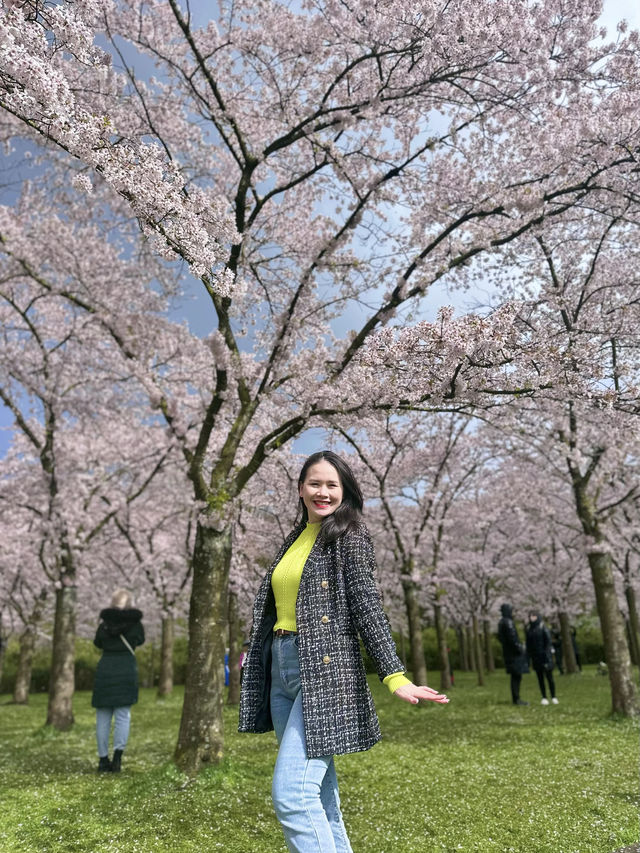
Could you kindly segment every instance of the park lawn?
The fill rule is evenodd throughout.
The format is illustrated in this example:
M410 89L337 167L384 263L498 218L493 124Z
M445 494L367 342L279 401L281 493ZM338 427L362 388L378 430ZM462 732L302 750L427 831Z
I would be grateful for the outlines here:
M638 811L639 755L638 722L609 717L609 682L589 668L580 676L557 676L560 705L541 707L533 675L524 678L523 697L531 701L530 707L513 707L508 701L508 680L503 672L488 677L486 687L476 687L473 674L458 674L449 707L411 706L391 697L374 677L371 681L385 739L371 751L337 758L343 810L355 853L429 853L437 851L475 851L505 853L608 853L640 840ZM270 800L270 777L276 750L273 735L239 735L236 731L237 708L226 708L227 744L224 765L205 770L190 784L170 762L179 720L182 692L178 688L170 699L158 703L152 690L142 690L140 702L133 710L131 735L121 775L96 775L94 717L88 692L75 695L76 724L71 732L61 733L41 727L46 711L46 696L34 695L28 708L6 704L9 697L0 697L0 853L211 853L286 853Z

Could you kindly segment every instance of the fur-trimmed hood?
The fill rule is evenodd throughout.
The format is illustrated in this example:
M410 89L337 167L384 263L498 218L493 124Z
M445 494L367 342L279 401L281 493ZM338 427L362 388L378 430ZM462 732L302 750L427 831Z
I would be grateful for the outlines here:
M123 609L110 607L100 611L100 619L104 621L105 629L108 634L116 636L127 631L133 624L141 621L143 615L140 610L133 608Z

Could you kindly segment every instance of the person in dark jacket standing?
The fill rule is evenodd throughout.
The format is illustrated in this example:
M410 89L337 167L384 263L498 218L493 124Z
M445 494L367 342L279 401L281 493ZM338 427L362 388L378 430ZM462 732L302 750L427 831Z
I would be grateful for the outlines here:
M103 652L96 671L91 705L96 708L96 734L99 760L98 772L120 772L122 755L127 743L130 727L130 709L138 700L138 675L134 649L144 643L145 638L141 611L131 607L131 599L127 590L115 590L110 608L103 609L100 614L100 621L93 644ZM109 761L108 752L112 717L114 721L113 746L113 761Z
M559 703L555 693L555 684L552 673L554 666L552 652L552 640L550 632L537 611L530 611L529 616L529 621L526 632L526 644L527 654L531 661L533 668L536 673L542 696L541 704L546 705L550 704L546 695L545 676L548 682L551 695L551 701L554 705Z
M299 510L302 520L286 539L260 587L255 600L249 650L243 667L239 730L245 732L275 731L279 746L272 786L274 807L284 833L287 849L296 853L352 853L340 808L333 755L364 750L374 745L381 737L360 651L358 634L376 666L379 677L393 694L414 705L422 699L444 704L448 698L427 686L417 686L405 677L403 664L398 657L374 577L375 561L371 539L361 519L363 495L348 465L332 451L322 451L307 458L298 480Z
M498 627L498 637L502 646L504 663L507 673L511 675L510 682L513 705L528 705L528 703L520 699L520 690L522 675L529 672L525 647L520 641L513 618L513 607L507 603L501 605L501 617Z

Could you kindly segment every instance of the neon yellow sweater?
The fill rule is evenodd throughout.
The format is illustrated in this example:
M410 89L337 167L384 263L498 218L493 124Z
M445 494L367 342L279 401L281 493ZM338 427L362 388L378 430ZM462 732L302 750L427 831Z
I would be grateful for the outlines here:
M321 522L308 523L305 529L289 548L274 569L271 582L275 598L277 617L274 629L282 629L296 632L296 619L295 614L296 602L301 578L304 565L313 547L321 528ZM392 693L402 685L411 683L405 676L403 672L397 672L387 676L383 681Z

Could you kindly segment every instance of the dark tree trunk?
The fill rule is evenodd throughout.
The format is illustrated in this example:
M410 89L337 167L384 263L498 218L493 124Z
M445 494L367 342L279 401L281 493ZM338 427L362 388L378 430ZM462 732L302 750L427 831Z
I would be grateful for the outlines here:
M559 618L561 635L563 668L564 672L570 674L578 673L578 668L572 641L570 621L567 613L563 611L558 614Z
M25 705L28 704L31 683L32 667L37 632L34 626L28 625L19 640L19 657L13 695L13 703Z
M625 588L625 595L628 607L629 617L628 623L629 627L630 649L633 656L635 665L640 666L640 632L635 590L629 583Z
M482 647L478 620L475 614L472 617L472 630L474 654L475 660L476 662L478 686L484 686L484 672Z
M2 681L4 661L5 657L8 638L4 636L0 635L0 694L2 691Z
M472 625L468 623L465 627L466 643L469 662L469 670L475 672L477 669L476 654Z
M437 641L439 663L440 665L440 692L447 692L452 687L450 664L444 623L441 606L437 602L433 604L434 614L434 619Z
M427 685L427 670L424 652L422 634L422 621L418 599L418 589L416 584L407 578L402 580L409 632L409 638L412 678L413 682L418 685Z
M399 656L402 662L405 669L407 669L407 662L405 644L405 636L404 632L402 628L400 628L399 633L400 646L399 649Z
M240 675L239 660L242 649L242 633L238 610L237 593L230 591L228 598L228 632L229 652L228 656L229 676L229 685L227 701L227 705L235 705L239 704L240 698Z
M486 666L487 672L492 673L496 671L495 662L493 654L491 624L489 619L485 618L483 621L483 630Z
M12 701L16 704L28 704L31 683L32 667L38 628L42 618L48 590L44 587L35 602L24 631L20 638L20 646L19 657Z
M466 632L464 626L457 624L455 628L457 636L460 655L460 668L464 671L470 671L470 666L469 657L466 639Z
M603 638L605 655L611 687L612 703L612 711L627 716L634 716L638 711L638 697L633 677L629 651L625 635L624 621L619 609L610 554L604 551L600 552L591 551L588 555L596 597L598 611Z
M75 659L75 628L76 590L75 586L62 586L56 593L55 617L50 676L48 708L46 724L62 731L68 730L74 723L72 704L75 685L74 665Z
M612 712L633 717L638 711L638 696L633 678L629 650L625 635L624 620L619 608L615 586L611 556L607 551L605 538L601 531L592 498L587 492L589 478L593 472L598 456L595 455L589 473L582 476L573 463L567 462L571 475L576 511L584 532L593 543L588 555L603 640L605 657L611 688ZM577 423L574 410L570 408L570 419L572 435L577 434Z
M174 682L173 659L174 637L174 621L173 616L166 614L162 619L161 647L160 656L160 669L157 692L158 698L169 696L173 690Z
M193 578L189 617L188 653L183 710L175 753L176 764L188 775L195 776L203 765L220 763L223 755L223 728L224 664L228 576L231 552L231 532L228 526L220 530L198 523L193 559Z
M627 641L629 646L630 658L632 665L636 666L638 662L634 640L632 636L631 626L629 618L625 616L625 630Z

